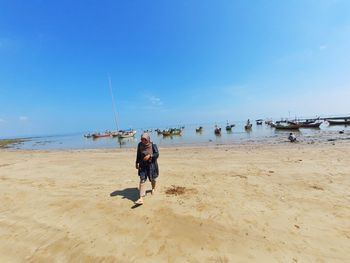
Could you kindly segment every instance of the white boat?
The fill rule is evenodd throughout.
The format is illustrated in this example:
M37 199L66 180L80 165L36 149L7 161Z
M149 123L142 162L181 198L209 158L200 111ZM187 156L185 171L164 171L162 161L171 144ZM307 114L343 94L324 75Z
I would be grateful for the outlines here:
M134 130L131 130L127 131L122 131L119 135L118 137L121 138L127 138L134 137L136 133L136 131Z

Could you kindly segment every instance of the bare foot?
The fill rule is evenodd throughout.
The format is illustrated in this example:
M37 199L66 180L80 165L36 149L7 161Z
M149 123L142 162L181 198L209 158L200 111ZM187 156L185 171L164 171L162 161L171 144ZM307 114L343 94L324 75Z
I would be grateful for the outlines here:
M155 189L152 189L151 192L152 196L155 192Z

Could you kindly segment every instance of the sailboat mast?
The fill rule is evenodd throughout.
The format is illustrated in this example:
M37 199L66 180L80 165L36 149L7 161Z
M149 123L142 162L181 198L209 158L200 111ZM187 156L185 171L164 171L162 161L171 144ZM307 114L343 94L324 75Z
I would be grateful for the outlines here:
M119 130L118 122L117 118L117 115L115 103L112 87L111 77L109 76L108 75L109 80L109 84L112 101L113 107L113 109L115 122L116 126L118 132Z

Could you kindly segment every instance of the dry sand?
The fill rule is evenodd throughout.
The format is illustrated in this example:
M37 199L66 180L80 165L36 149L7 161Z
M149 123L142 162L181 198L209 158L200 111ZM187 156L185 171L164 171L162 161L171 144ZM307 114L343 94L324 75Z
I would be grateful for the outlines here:
M135 149L112 150L56 151L0 151L0 262L293 262L350 262L350 143L315 145L288 144L277 146L222 146L207 148L160 148L159 164L161 173L156 194L146 196L144 206L133 208L133 203L137 198L138 178L134 167ZM184 187L177 192L170 188L174 186Z

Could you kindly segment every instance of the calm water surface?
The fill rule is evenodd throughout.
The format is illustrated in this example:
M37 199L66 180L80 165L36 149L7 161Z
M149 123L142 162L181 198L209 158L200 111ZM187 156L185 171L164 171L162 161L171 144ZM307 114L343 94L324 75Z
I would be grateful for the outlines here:
M195 146L241 144L267 143L272 144L285 143L289 143L287 139L289 133L292 132L296 135L298 140L303 143L326 142L333 140L343 140L350 139L350 126L330 126L326 123L322 124L319 129L301 129L298 131L285 131L277 130L265 124L261 125L257 125L254 123L251 131L245 131L244 126L246 122L233 122L236 126L232 128L232 133L225 130L226 123L218 123L218 126L222 128L222 133L219 137L214 134L214 128L215 124L200 125L205 127L202 132L198 134L195 130L199 125L186 125L181 136L164 137L158 134L154 131L150 133L152 141L161 147L182 146ZM118 138L102 138L98 139L84 138L83 133L79 134L40 137L34 138L15 147L19 149L34 149L43 150L66 149L88 149L111 148L136 148L138 142L143 130L138 130L134 138L116 139ZM345 131L341 135L339 131ZM163 129L170 127L159 127Z

